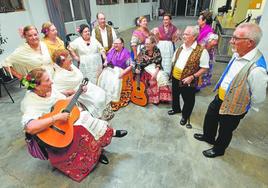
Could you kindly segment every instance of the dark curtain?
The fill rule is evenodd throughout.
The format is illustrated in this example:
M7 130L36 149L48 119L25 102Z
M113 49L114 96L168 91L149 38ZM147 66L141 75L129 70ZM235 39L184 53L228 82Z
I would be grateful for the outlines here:
M88 0L80 0L83 2L80 2L84 5L83 8L84 6L84 11L87 22L90 27L91 27L91 16L90 1Z
M46 3L48 12L50 19L50 21L54 24L57 29L59 37L63 40L65 40L66 30L65 32L64 19L62 12L61 3L60 5L60 0L46 0Z
M160 8L162 9L167 13L173 14L172 13L174 12L173 8L174 10L175 4L174 0L160 0Z

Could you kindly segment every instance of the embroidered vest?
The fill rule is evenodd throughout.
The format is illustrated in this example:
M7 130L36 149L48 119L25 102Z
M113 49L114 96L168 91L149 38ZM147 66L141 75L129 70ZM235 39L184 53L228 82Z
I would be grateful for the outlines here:
M105 48L106 52L110 50L109 49L112 47L113 39L112 32L112 28L110 26L106 25L107 35L108 45L108 49L106 46ZM101 36L101 32L99 28L99 26L97 26L93 29L95 29L95 35L96 39L100 42L103 47L104 47L103 45L103 41Z
M199 66L200 62L200 58L202 54L204 48L200 45L198 44L195 49L194 49L190 55L182 72L181 79L181 80L187 77L192 75L197 72L200 68ZM177 51L176 53L174 62L172 62L172 67L170 75L172 75L174 67L183 48L181 46ZM192 81L191 85L192 87L196 85L198 81L197 79L196 79Z
M243 67L239 73L235 76L226 92L223 102L220 108L219 114L240 115L246 112L249 108L251 95L247 85L247 80L248 76L253 69L257 67L256 62L261 59L262 55L259 50L253 59L253 60Z

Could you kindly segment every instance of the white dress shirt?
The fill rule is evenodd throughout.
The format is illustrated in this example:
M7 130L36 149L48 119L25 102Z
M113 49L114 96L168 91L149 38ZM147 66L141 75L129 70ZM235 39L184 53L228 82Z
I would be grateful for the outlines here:
M100 30L102 39L103 45L104 48L108 48L108 42L107 31L106 27L103 29L98 26ZM115 32L113 28L111 26L112 32L112 37L113 37L112 41L114 41L117 37ZM94 28L92 32L92 37L96 39L96 35L95 30Z
M178 69L183 70L192 52L197 46L197 42L196 41L188 48L186 48L185 44L182 45L182 49L183 48L175 64L175 67L180 68ZM200 59L200 62L199 66L203 68L209 68L209 55L207 50L205 48L202 52ZM173 56L172 61L173 63L174 59L175 61L176 55L177 49Z

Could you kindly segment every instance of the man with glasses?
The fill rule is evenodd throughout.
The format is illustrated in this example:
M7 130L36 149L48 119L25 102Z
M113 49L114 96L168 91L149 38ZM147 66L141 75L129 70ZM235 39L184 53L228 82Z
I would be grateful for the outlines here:
M215 146L210 149L203 151L203 155L207 157L212 158L219 156L224 155L226 149L231 141L233 131L237 128L240 121L246 114L250 108L258 111L259 104L260 104L266 99L266 89L268 80L267 71L266 72L267 65L261 52L256 48L262 36L262 32L259 26L254 23L244 23L239 25L234 32L230 42L234 54L228 65L223 73L214 90L217 90L217 94L208 107L204 122L203 130L203 134L194 134L194 138L201 141L204 141ZM218 135L216 138L217 132L218 129Z
M199 77L208 70L209 66L209 55L206 49L204 49L201 45L197 44L196 40L199 33L199 28L195 26L187 26L183 34L183 45L177 49L173 56L171 73L172 79L172 95L173 99L172 104L172 110L169 110L168 113L169 115L173 115L181 112L179 100L179 96L182 95L184 103L182 111L182 116L180 123L181 125L185 125L191 114L195 103L195 94L197 82Z

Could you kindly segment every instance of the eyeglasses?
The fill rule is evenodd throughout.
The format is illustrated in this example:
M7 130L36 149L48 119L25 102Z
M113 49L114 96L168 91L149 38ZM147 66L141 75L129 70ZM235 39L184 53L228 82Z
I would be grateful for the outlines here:
M193 34L188 33L184 33L181 35L186 36L191 36Z
M251 39L243 37L240 37L232 36L231 40L235 41L242 40L248 40L246 39L250 40L251 40Z

